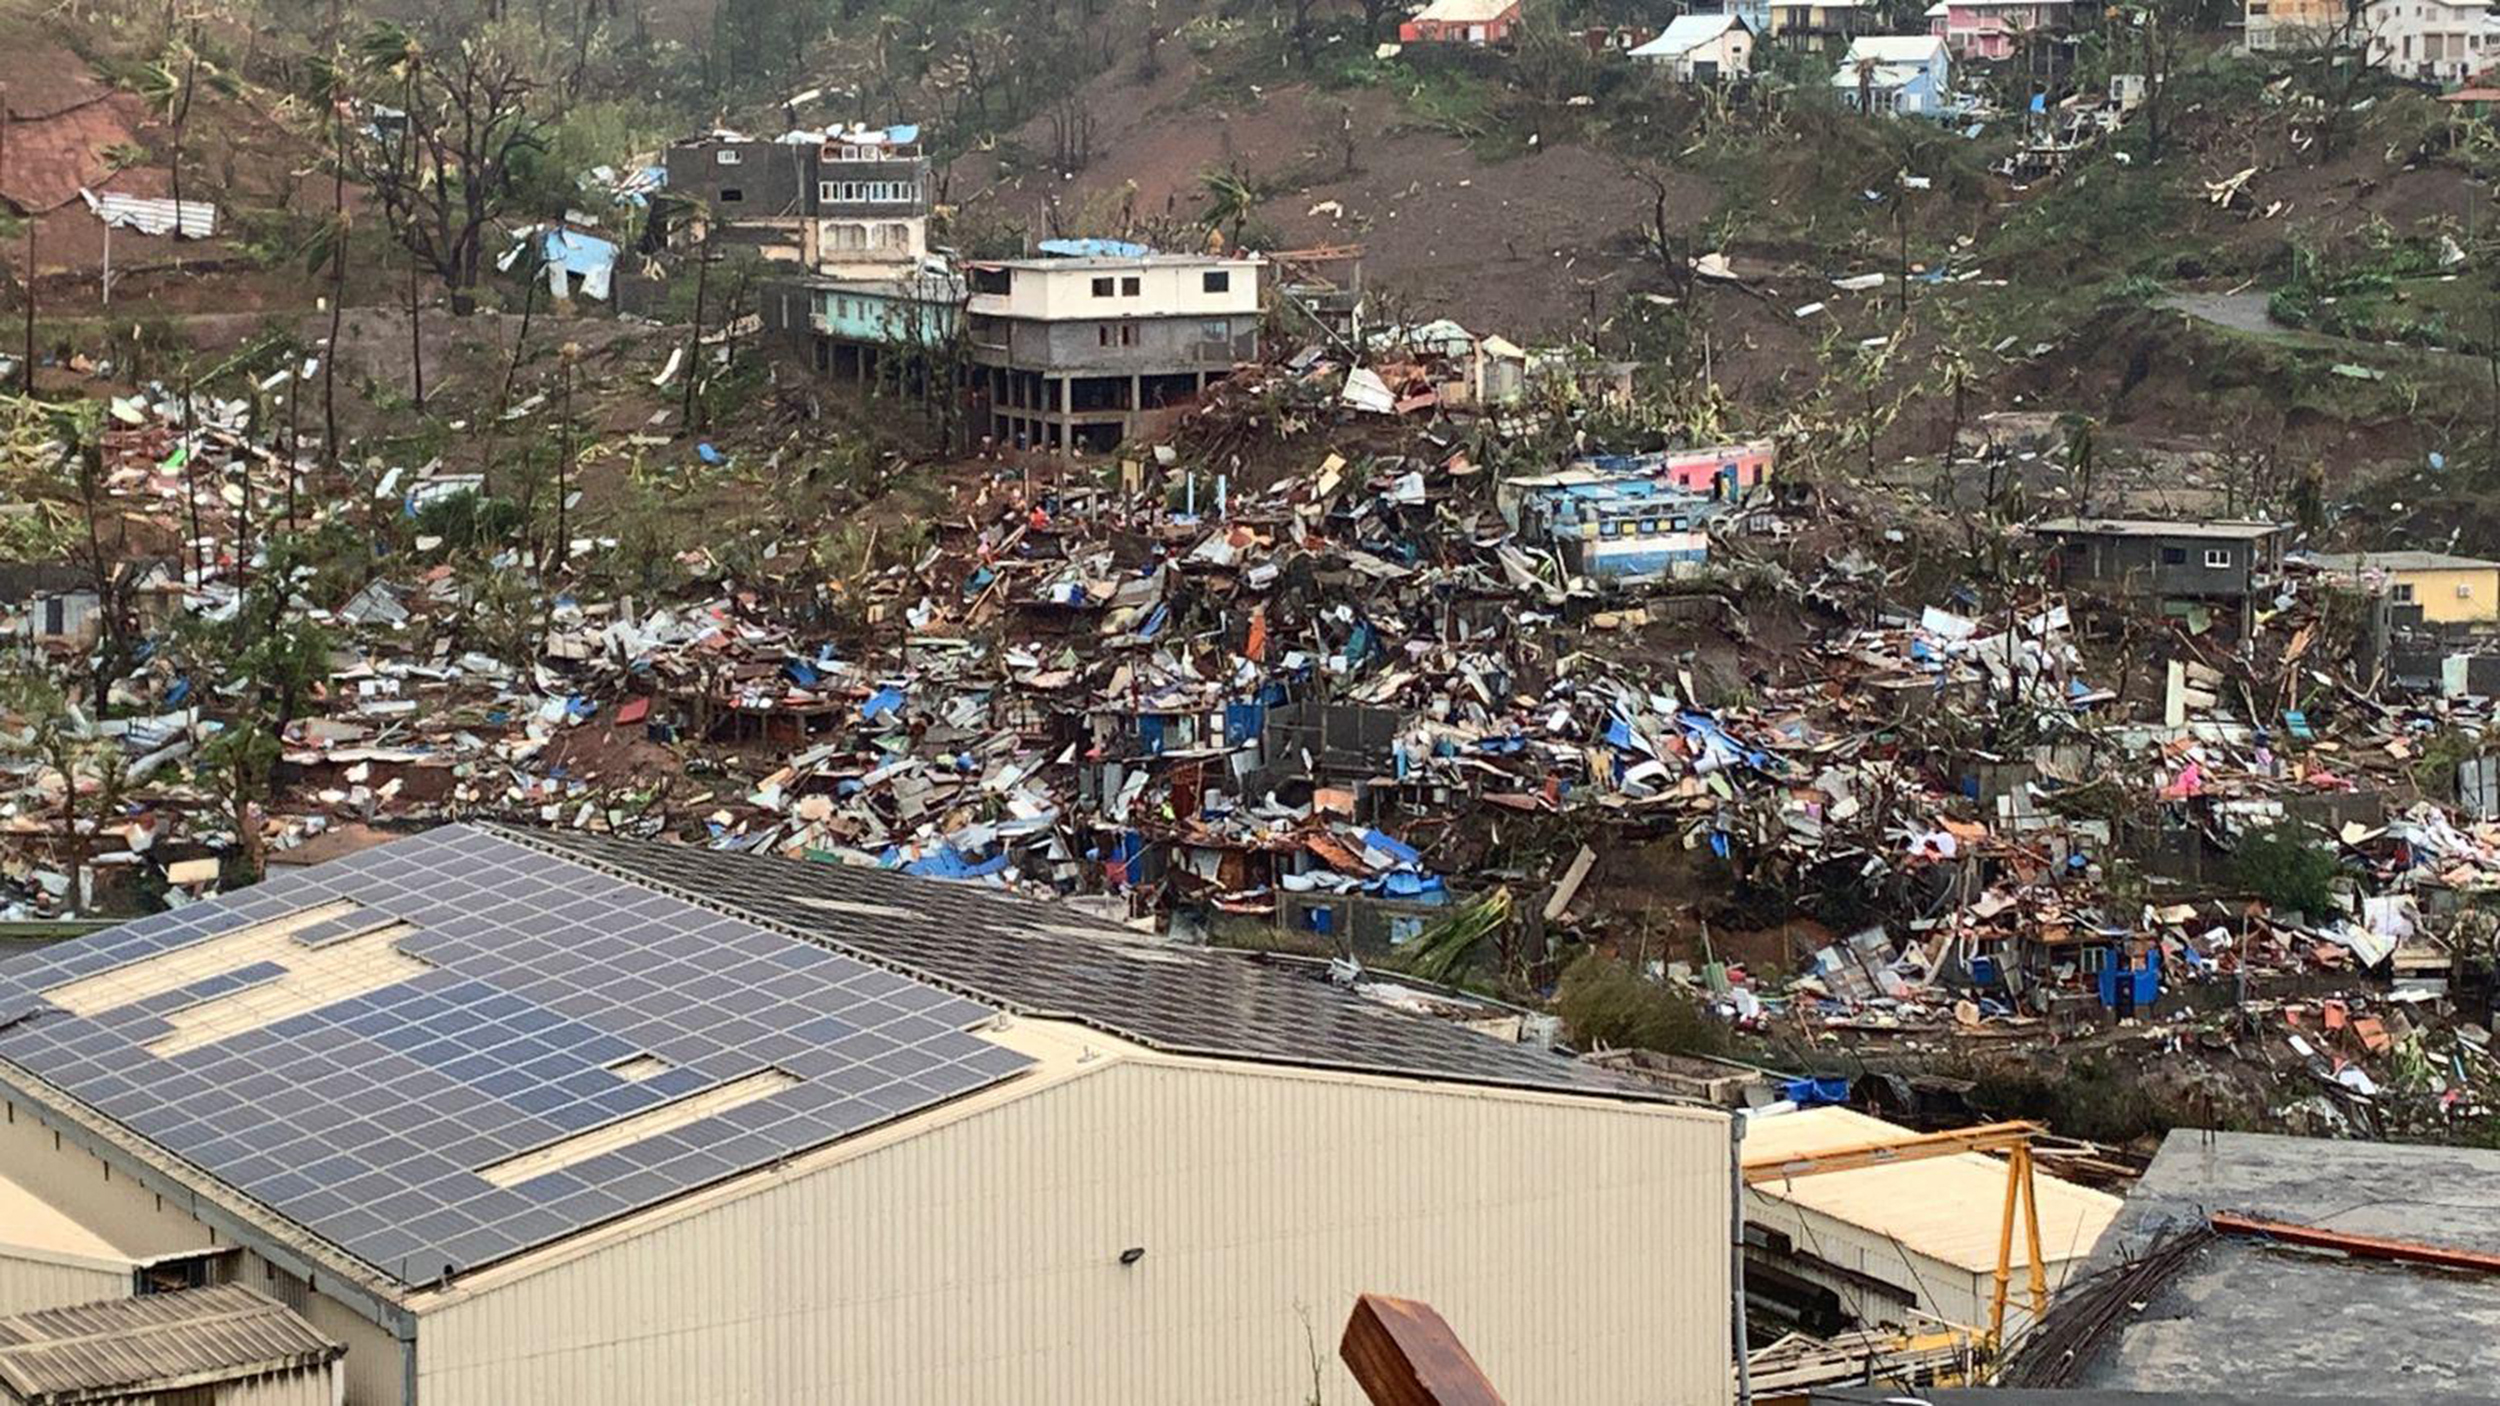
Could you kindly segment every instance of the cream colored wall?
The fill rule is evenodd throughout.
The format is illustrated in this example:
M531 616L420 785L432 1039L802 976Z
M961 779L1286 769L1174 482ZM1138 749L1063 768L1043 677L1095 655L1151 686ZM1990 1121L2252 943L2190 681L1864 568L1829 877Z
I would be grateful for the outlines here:
M2500 569L2464 569L2403 571L2390 573L2393 581L2413 587L2413 603L2420 606L2427 623L2464 623L2500 620ZM2467 598L2459 598L2457 592L2461 585L2469 592Z
M134 1260L212 1247L219 1243L211 1229L125 1175L108 1175L104 1163L64 1138L59 1142L21 1106L0 1107L0 1170L11 1182L40 1197L46 1208L68 1217ZM403 1356L389 1333L344 1305L313 1292L300 1309L317 1330L347 1346L348 1406L400 1406L404 1392ZM67 1280L45 1280L19 1264L0 1257L0 1312L9 1311L13 1295L59 1293L73 1287ZM260 1257L244 1253L237 1281L275 1295ZM115 1288L38 1306L54 1306L128 1294L132 1289L129 1271L121 1271ZM8 1227L0 1224L0 1243L8 1239Z
M1421 1297L1440 1309L1512 1401L1708 1406L1728 1398L1728 1125L1716 1113L1131 1057L1106 1057L1022 1094L882 1138L790 1180L615 1239L418 1300L420 1397L426 1406L598 1401L602 1406L807 1403L1177 1403L1276 1406L1309 1398L1316 1351L1327 1401L1360 1400L1333 1349L1357 1292Z
M1260 265L1253 260L1208 261L1123 267L1016 268L1008 295L975 295L969 308L973 313L1042 320L1104 320L1148 316L1226 316L1258 313ZM1138 296L1095 297L1092 292L1093 281L1106 276L1116 281L1131 276L1141 280ZM1228 290L1216 294L1203 291L1203 274L1220 271L1230 273Z
M1785 1233L1798 1250L1827 1262L1885 1282L1916 1295L1918 1311L1961 1327L1985 1330L1993 1299L1993 1269L1975 1272L1906 1248L1898 1240L1755 1191L1747 1192L1747 1220ZM1872 1325L1925 1328L1933 1324L1888 1298L1847 1284L1843 1279L1798 1270L1839 1293L1845 1309ZM2028 1324L2028 1272L2018 1225L2006 1326L2009 1337ZM2051 1302L2080 1270L2090 1247L2043 1246L2051 1262L2045 1267ZM1966 1212L1993 1227L2000 1223L2002 1204L1972 1204Z
M332 1379L336 1364L330 1367L273 1374L220 1385L215 1394L215 1406L334 1406Z
M80 1264L14 1254L0 1247L0 1316L129 1296L133 1286L133 1269L94 1264Z
M25 1107L0 1100L0 1173L41 1198L49 1208L71 1219L130 1258L141 1259L213 1247L217 1243L208 1228L127 1176L113 1174L103 1162L37 1121Z
M398 1406L403 1401L406 1381L404 1352L390 1331L319 1291L292 1293L284 1279L271 1273L269 1263L256 1254L245 1251L234 1280L295 1308L318 1333L348 1348L338 1367L344 1377L346 1406Z

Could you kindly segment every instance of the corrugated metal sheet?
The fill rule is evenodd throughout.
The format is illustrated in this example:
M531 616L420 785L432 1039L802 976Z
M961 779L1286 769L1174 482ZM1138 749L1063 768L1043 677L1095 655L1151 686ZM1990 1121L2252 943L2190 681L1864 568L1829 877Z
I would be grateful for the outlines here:
M178 217L181 237L195 239L212 238L217 224L217 207L207 202L153 198L109 192L100 195L84 188L79 193L106 226L135 229L146 235L162 235L174 228Z
M0 1384L25 1401L40 1403L76 1393L193 1384L247 1378L326 1364L344 1351L283 1306L239 1284L94 1303L0 1318Z
M1982 1154L1971 1154L1824 1174L1756 1186L1756 1195L1792 1204L1864 1229L1913 1253L1968 1271L1994 1274L2007 1176L2005 1161ZM1743 1152L1749 1160L1805 1154L1908 1135L1908 1129L1845 1108L1823 1107L1749 1121ZM2123 1205L2115 1196L2040 1173L2035 1176L2044 1253L2053 1266L2085 1257Z
M1423 1298L1442 1312L1513 1401L1706 1406L1728 1399L1728 1139L1721 1117L1695 1110L1304 1071L1260 1071L1163 1056L1108 1054L957 1117L941 1112L856 1141L788 1181L604 1243L560 1248L418 1304L419 1395L427 1406L493 1406L555 1398L625 1405L1016 1402L1023 1406L1188 1402L1196 1406L1265 1406L1310 1399L1316 1383L1331 1402L1361 1399L1333 1356L1335 1337L1359 1291Z
M12 1253L0 1246L0 1314L15 1314L97 1300L130 1291L133 1269L126 1267L119 1270Z

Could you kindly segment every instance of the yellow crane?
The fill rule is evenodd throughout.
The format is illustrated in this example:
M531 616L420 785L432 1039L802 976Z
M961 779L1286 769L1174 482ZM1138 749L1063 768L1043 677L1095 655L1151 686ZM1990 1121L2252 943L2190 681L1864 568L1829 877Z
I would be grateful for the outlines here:
M1907 1163L1968 1153L2004 1154L2008 1166L1987 1344L1991 1352L2001 1347L2012 1276L2014 1230L2019 1209L2023 1221L2028 1258L2028 1290L2035 1323L2047 1312L2048 1284L2040 1230L2031 1140L2047 1129L2028 1121L2009 1121L1944 1132L1904 1136L1798 1154L1770 1155L1745 1161L1742 1175L1747 1186L1782 1182L1806 1176Z

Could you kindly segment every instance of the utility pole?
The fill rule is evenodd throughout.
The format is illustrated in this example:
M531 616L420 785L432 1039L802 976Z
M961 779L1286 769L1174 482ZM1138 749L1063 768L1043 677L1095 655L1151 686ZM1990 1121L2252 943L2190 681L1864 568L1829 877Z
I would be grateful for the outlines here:
M23 275L24 291L22 393L31 400L36 391L36 219L30 214L26 220L26 243Z
M423 370L422 335L418 261L412 252L408 262L408 304L412 360L414 408L421 414L425 409L425 386Z
M696 389L699 378L708 268L712 252L712 234L709 213L705 212L705 231L698 247L698 272L693 319L688 338L687 379L683 392L681 418L689 434L699 429L695 423Z
M563 364L562 400L562 430L556 494L557 520L554 566L561 567L569 560L569 499L576 440L573 399L577 365L583 350L577 342L566 342L559 353Z

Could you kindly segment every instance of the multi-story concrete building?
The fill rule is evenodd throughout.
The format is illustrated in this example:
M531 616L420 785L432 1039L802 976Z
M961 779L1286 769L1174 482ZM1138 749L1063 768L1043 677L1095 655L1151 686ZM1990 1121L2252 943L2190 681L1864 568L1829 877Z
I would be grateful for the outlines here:
M967 334L977 393L999 442L1033 448L1107 450L1135 431L1145 416L1190 402L1208 385L1259 354L1261 260L1255 257L1153 253L1134 246L1088 241L1044 246L1045 257L973 262L968 267Z

